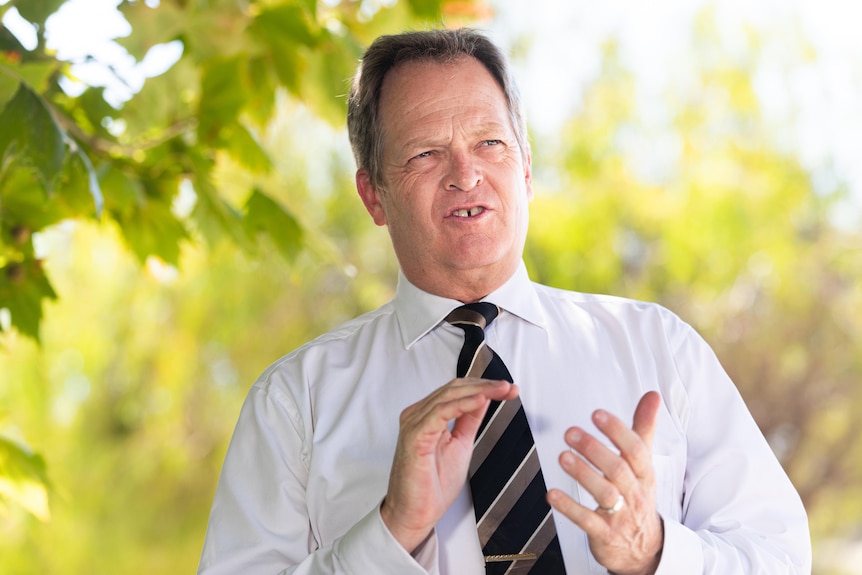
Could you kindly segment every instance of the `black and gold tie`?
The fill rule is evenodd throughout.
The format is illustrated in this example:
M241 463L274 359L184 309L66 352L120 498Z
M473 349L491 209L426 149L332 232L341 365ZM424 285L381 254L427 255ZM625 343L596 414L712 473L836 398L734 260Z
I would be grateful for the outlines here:
M492 402L477 433L469 473L469 477L480 542L486 562L486 575L551 575L566 574L551 509L546 500L546 488L534 442L520 398ZM512 377L500 357L485 344L484 329L498 316L499 308L488 301L461 306L450 313L445 320L465 331L465 341L457 362L457 377L476 377L512 381Z

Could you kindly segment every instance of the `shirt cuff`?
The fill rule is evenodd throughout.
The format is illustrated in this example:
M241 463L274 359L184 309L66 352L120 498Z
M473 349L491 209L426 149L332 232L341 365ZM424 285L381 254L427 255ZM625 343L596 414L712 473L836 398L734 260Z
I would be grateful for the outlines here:
M703 553L700 539L697 534L680 523L664 518L664 541L661 559L655 575L674 575L680 573L703 573Z
M352 575L366 575L370 573L389 572L410 575L436 575L438 570L436 533L432 533L412 555L405 550L392 535L381 518L378 505L338 541L335 552L348 573Z

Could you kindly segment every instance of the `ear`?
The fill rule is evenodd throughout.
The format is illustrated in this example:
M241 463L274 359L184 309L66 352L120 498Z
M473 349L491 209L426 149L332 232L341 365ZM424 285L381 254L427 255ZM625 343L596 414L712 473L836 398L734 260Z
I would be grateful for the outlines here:
M355 179L357 191L366 209L371 216L376 225L383 226L387 223L384 209L381 202L379 190L373 186L370 179L370 175L366 169L359 169L356 173Z
M525 183L528 201L533 200L534 194L532 184L531 154L529 150L528 151L525 158Z

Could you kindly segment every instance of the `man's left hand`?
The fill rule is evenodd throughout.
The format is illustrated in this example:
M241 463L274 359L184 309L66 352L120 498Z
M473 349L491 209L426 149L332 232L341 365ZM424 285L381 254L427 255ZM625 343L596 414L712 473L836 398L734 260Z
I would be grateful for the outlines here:
M618 449L618 454L579 427L570 428L566 434L566 442L579 456L569 450L560 455L560 462L565 471L585 488L600 505L596 510L585 508L559 489L549 489L548 500L552 507L570 519L587 533L591 551L598 562L612 573L620 575L653 575L658 567L663 545L663 522L656 509L655 476L652 464L652 445L661 398L657 392L648 392L641 399L635 411L632 429L616 417L601 409L593 413L593 421L597 427Z

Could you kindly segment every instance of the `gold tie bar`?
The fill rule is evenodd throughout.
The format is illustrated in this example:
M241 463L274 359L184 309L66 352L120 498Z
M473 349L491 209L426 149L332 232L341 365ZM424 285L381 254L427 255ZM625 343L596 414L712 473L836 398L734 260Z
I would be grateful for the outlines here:
M538 556L534 553L524 553L520 554L514 554L492 555L484 556L485 561L486 563L525 560L535 560Z

